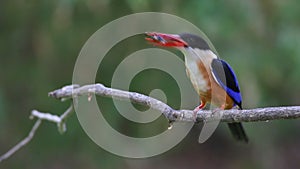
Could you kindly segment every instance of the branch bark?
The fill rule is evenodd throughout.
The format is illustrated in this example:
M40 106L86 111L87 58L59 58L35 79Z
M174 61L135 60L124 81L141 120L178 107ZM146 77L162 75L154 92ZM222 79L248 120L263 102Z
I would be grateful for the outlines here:
M87 85L80 87L77 85L73 85L67 86L49 93L49 96L54 98L63 100L74 97L85 95L91 96L91 94L107 97L111 97L122 100L129 99L133 102L143 105L149 106L165 115L171 122L175 121L190 122L194 122L194 112L190 110L174 110L169 106L162 102L156 99L139 93L123 91L121 90L109 88L101 84L93 84L91 85ZM219 117L222 122L247 122L264 121L284 119L295 119L300 117L300 106L290 106L288 107L273 107L239 110L235 109L227 110L202 110L197 112L196 122L201 122L216 119L216 116Z
M171 122L204 122L212 120L219 120L223 122L252 122L285 119L295 119L300 117L300 106L278 107L272 107L243 110L232 109L230 110L202 110L197 112L195 121L194 111L188 110L175 110L166 104L154 98L138 93L109 88L101 84L93 84L84 86L74 85L69 85L48 93L49 96L63 101L85 95L87 95L89 100L93 95L93 94L106 97L112 97L121 100L130 100L135 103L148 106L160 112ZM73 111L73 105L71 105L63 114L59 116L34 110L30 113L32 118L37 118L36 122L33 126L27 137L26 137L6 153L0 157L0 163L4 160L10 157L17 151L26 145L31 141L40 125L43 119L57 124L59 133L62 133L66 131L66 121Z
M8 158L13 155L13 154L24 146L28 144L32 139L34 136L36 131L39 127L42 121L41 119L38 119L33 126L27 137L26 137L22 140L16 145L7 152L1 156L0 157L0 163L4 160Z
M66 130L66 126L65 122L68 117L70 116L73 111L73 106L71 103L71 106L60 116L55 115L48 113L40 112L36 110L32 110L30 117L30 119L37 118L37 120L33 126L27 137L26 137L0 157L0 163L4 160L10 157L19 150L30 142L33 138L37 130L40 126L42 122L42 120L46 120L52 122L57 123L58 129L58 130L61 134L65 132Z

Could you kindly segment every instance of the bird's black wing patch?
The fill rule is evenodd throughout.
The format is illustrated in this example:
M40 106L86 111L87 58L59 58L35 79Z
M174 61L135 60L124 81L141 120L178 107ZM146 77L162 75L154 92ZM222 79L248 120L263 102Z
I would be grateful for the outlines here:
M233 70L229 65L229 64L224 61L220 59L213 59L212 63L211 64L212 72L216 80L220 85L234 101L237 105L241 107L242 98L241 97L240 90L236 76L233 71Z

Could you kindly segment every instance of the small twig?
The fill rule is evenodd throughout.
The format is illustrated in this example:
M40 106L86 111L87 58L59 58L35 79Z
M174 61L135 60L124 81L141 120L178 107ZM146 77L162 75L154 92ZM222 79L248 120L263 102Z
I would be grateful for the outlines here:
M33 126L27 137L22 140L16 145L12 148L6 153L1 156L0 157L0 163L4 160L8 158L21 148L29 143L32 139L35 134L36 130L39 128L42 121L42 120L46 120L52 122L57 123L58 129L58 130L61 134L65 132L66 130L66 126L65 122L68 117L70 116L73 111L73 106L71 103L71 106L60 116L55 115L48 113L40 112L36 110L32 110L30 118L32 119L36 116L37 120Z
M48 113L40 112L36 110L34 110L31 112L31 116L39 119L46 120L52 122L57 123L58 129L58 130L61 134L65 132L66 130L66 126L65 122L68 117L72 114L73 110L73 105L71 104L69 108L61 115L59 116Z
M37 120L33 126L27 137L26 137L22 140L16 145L7 152L0 157L0 162L1 162L6 159L8 158L21 148L26 145L31 141L34 136L36 131L39 127L42 121L41 119L37 119Z
M68 117L73 113L73 106L71 103L71 105L60 117L60 121L61 122L57 123L59 132L62 134L65 132L66 132L66 124L65 122Z
M31 115L30 119L31 118L35 117L42 120L45 120L56 123L60 123L61 121L60 117L59 116L48 113L40 112L36 110L32 110Z

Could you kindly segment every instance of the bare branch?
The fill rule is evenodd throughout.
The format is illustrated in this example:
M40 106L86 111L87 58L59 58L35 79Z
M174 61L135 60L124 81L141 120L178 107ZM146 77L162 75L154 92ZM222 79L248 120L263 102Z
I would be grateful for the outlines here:
M163 114L171 121L194 122L194 112L190 110L175 110L170 107L164 103L158 100L145 95L133 92L129 92L116 89L108 88L101 84L93 84L91 85L87 85L80 87L77 85L73 85L67 86L49 93L49 96L58 99L62 99L75 97L85 95L95 94L100 96L111 97L122 100L129 99L133 102L147 106L149 106L154 109L157 110ZM210 120L214 120L218 115L222 114L221 121L224 122L246 122L263 121L283 119L294 119L300 117L300 106L291 106L289 107L276 107L260 108L244 110L239 110L235 109L214 111L214 113L210 110L205 110L197 112L197 122L201 122Z
M0 162L1 162L6 159L8 158L21 148L29 143L32 139L35 134L36 131L39 127L42 121L41 119L38 119L33 126L27 137L26 137L22 140L16 145L7 152L1 156L0 157Z
M152 108L160 112L171 122L177 121L178 122L195 122L194 116L194 112L190 110L175 110L166 104L154 98L141 94L133 92L129 92L116 89L108 88L101 84L93 84L89 85L85 85L81 87L78 85L69 85L62 88L49 93L48 96L64 101L79 96L86 95L90 98L93 94L106 97L112 97L116 99L123 100L131 100L132 102L151 107ZM211 110L206 110L198 111L197 114L196 122L203 122L216 119L225 122L246 122L265 121L283 119L295 119L300 117L300 106L291 106L289 107L276 107L260 108L245 110L239 110L235 109L227 110L221 110L212 112ZM38 119L32 128L28 136L21 141L15 146L6 153L0 157L0 162L8 158L21 148L30 142L35 134L36 131L39 127L42 121L45 120L56 123L58 127L59 133L64 133L66 130L66 126L65 122L68 117L72 114L73 110L73 105L71 105L63 114L59 116L48 113L45 113L34 110L31 113L31 117L36 117Z
M60 123L61 121L60 117L59 116L48 113L46 113L40 112L36 110L32 110L31 114L31 118L36 117L39 119L44 120L45 120L56 123Z
M65 122L68 117L70 116L73 111L73 106L71 103L71 106L60 116L55 115L48 113L40 112L36 110L33 110L31 113L31 117L37 117L39 119L46 120L52 122L57 123L58 129L61 134L65 132L66 130L66 126Z
M57 123L58 129L58 130L60 133L64 133L66 130L66 126L65 122L68 117L70 116L73 111L73 106L71 103L71 105L61 116L53 115L54 114L40 112L36 110L32 110L30 118L32 119L36 116L37 120L33 126L27 137L22 140L16 145L12 148L6 153L1 156L0 157L0 163L4 160L8 158L21 148L26 145L31 141L34 136L37 129L39 128L42 121L42 120L46 120L52 122Z

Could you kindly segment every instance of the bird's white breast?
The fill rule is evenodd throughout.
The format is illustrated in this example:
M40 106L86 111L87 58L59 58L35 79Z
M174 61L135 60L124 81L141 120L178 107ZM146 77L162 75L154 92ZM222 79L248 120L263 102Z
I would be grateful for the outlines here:
M206 72L209 73L211 72L210 66L213 59L218 57L211 51L209 50L203 50L190 48L181 49L184 54L185 58L185 63L188 75L194 87L198 93L198 94L208 92L206 91L210 89L210 87L207 80L209 80L210 79L205 79L205 77L203 73L199 68L199 64L201 61L202 65L205 65Z

